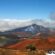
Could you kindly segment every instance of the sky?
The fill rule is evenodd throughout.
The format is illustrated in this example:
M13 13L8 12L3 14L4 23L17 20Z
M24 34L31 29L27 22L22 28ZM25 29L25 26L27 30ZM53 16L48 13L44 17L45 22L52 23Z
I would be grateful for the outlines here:
M47 27L55 28L55 0L0 0L0 30L6 30L19 27L29 25L32 23L34 23Z
M39 18L37 19L41 18L42 19L47 18L45 19L49 18L49 15L50 13L55 11L55 0L0 0L0 18L10 18L11 19L12 18L17 19L15 18L20 19L28 19L26 18L30 19L32 19Z

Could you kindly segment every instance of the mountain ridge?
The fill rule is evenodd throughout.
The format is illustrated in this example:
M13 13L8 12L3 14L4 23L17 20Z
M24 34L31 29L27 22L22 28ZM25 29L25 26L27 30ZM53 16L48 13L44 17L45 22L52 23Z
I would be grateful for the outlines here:
M49 32L49 29L40 25L34 24L31 25L19 28L14 29L7 31L1 33L10 33L15 32L13 33L18 32L25 32L35 34L39 32L44 32L45 33Z

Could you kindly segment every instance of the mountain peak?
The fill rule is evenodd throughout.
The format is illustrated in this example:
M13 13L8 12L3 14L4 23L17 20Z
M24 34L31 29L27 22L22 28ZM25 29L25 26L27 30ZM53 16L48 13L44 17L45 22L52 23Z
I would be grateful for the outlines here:
M34 24L24 27L18 28L5 32L3 33L7 33L16 32L26 32L34 34L41 32L48 33L49 32L48 28L46 28L40 25L38 25L34 23Z
M36 24L32 24L32 26L36 26Z

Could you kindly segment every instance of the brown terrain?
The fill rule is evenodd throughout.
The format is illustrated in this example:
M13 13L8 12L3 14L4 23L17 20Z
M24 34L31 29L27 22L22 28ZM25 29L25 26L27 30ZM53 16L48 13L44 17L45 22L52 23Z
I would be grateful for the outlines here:
M30 51L23 51L11 49L0 48L0 55L46 55L45 51L43 50Z
M33 44L37 49L41 49L46 50L51 49L55 49L55 37L53 36L54 37L50 37L43 39L45 38L36 38L30 39L26 39L21 42L14 44L15 45L6 46L6 48L16 49L20 49L21 50L25 49L27 45Z
M50 50L55 50L55 35L51 35L46 38L43 38L42 34L41 37L39 34L41 33L39 33L32 38L28 38L24 39L24 40L12 45L6 46L4 48L0 48L0 55L46 55L46 52ZM37 48L36 49L35 51L31 51L26 49L27 46L31 44L33 45ZM25 33L22 33L22 36L24 34L25 36ZM24 38L25 38L25 37L24 36Z

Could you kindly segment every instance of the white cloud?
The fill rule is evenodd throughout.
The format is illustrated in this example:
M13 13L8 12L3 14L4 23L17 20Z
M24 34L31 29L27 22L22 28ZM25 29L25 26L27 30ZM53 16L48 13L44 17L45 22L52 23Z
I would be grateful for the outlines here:
M25 26L30 24L29 22L28 24L26 23L31 20L26 19L28 20L24 20L12 19L0 19L0 31L6 31L7 30L16 28Z
M40 20L36 19L34 20L28 19L24 20L12 19L0 19L0 31L4 31L17 28L26 26L30 25L34 23L40 25L47 27L55 26L55 22L49 22L49 20Z

